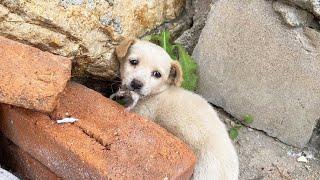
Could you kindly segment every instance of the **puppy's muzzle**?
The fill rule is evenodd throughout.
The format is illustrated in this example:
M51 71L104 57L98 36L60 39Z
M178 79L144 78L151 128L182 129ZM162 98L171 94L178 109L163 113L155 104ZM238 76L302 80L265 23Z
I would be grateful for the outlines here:
M130 84L131 89L134 90L139 90L143 87L143 83L140 81L136 79L133 79Z

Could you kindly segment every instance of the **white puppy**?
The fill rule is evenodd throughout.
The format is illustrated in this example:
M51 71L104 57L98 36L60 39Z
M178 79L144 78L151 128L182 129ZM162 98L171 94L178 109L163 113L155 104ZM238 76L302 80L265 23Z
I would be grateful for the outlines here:
M207 101L197 94L187 91L179 87L182 80L182 73L180 65L177 61L173 61L167 53L160 47L149 42L133 39L125 39L116 49L116 55L120 62L120 70L122 82L122 86L137 94L141 97L134 108L133 106L133 111L154 121L182 140L190 146L196 154L198 158L193 177L193 179L200 180L238 180L239 169L238 158L223 122L221 122L217 114Z

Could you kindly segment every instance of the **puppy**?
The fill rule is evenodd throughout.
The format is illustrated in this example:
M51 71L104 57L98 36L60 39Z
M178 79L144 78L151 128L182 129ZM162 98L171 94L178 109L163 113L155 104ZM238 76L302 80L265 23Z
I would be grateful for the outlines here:
M204 98L192 92L183 89L179 87L182 81L182 71L178 62L172 60L168 54L160 47L152 43L135 39L124 39L116 49L116 55L120 63L120 70L122 82L122 86L139 95L140 99L132 109L133 111L154 121L182 140L190 146L196 154L198 159L193 176L194 180L238 180L239 170L238 157L223 122L221 122L217 114Z

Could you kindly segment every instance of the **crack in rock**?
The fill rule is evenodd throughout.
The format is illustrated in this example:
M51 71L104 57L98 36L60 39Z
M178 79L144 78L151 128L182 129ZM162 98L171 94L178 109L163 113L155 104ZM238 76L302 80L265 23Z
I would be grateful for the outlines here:
M252 127L249 125L244 123L240 120L233 116L222 108L222 107L216 105L209 102L213 107L214 108L223 115L227 117L232 121L238 123L239 123L243 126L247 128L249 128L256 131L260 132L266 136L267 136L274 139L274 140L279 142L289 147L297 148L301 149L300 148L287 143L269 134L263 130L255 128L256 127Z

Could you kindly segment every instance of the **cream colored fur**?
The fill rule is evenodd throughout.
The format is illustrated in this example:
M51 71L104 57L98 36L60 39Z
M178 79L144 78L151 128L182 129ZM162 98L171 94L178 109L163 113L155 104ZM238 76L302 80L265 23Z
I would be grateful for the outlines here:
M173 63L168 54L160 47L148 42L137 40L125 42L123 43L131 43L129 46L124 44L120 45L122 57L118 57L120 61L121 70L122 85L129 87L132 80L137 79L144 84L143 88L136 92L141 96L135 107L133 107L133 111L154 121L182 140L190 146L197 155L197 162L194 173L193 179L198 180L237 180L239 172L238 157L223 122L221 122L217 114L211 106L201 96L185 90L177 86L182 79L181 69L177 65L176 61ZM162 76L158 79L150 75L155 70L161 72ZM129 62L130 58L139 60L139 64L133 67Z

